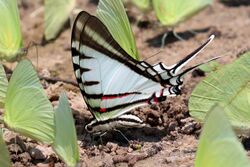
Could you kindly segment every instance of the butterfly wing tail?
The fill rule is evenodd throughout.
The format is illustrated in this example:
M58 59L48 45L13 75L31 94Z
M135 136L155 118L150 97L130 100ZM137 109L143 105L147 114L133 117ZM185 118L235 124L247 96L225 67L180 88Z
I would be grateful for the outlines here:
M219 56L217 57L215 57L210 59L206 61L196 65L189 68L188 68L182 72L175 76L170 79L169 82L171 86L181 86L183 82L183 76L194 69L202 65L218 59L221 57Z
M181 88L183 83L183 79L184 75L196 68L202 65L218 59L221 57L219 56L217 57L215 57L210 59L206 61L191 67L187 69L175 76L174 76L168 80L168 82L170 86L171 87L164 88L162 92L162 96L175 96L181 94Z
M213 40L215 36L213 35L211 35L205 43L204 43L191 53L185 57L185 58L181 60L170 69L170 70L173 75L177 75L180 70L189 62L197 56L209 43Z

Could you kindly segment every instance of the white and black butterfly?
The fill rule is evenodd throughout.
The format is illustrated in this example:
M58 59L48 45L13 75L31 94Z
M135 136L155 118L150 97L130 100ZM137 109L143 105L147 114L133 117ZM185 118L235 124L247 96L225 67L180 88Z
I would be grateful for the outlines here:
M162 63L151 65L144 61L138 61L134 59L124 51L119 44L115 41L106 27L99 19L91 15L86 12L82 11L77 16L73 25L71 47L73 64L75 73L81 92L88 107L95 119L92 121L85 127L88 132L101 132L122 127L141 127L145 125L142 120L135 116L126 114L132 109L139 106L156 103L164 100L169 96L174 96L180 94L180 90L183 82L183 75L200 65L200 64L180 72L183 66L187 64L192 59L206 46L213 40L214 36L213 34L207 41L194 51L176 64L170 67L167 66Z

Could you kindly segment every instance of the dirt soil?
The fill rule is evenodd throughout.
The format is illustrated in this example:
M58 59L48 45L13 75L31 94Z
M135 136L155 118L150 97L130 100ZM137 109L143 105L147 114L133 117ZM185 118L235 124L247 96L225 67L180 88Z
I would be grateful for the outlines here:
M201 124L197 122L189 116L188 105L188 100L191 93L194 88L203 78L203 76L192 74L186 76L182 95L177 97L169 98L164 102L159 104L141 108L137 108L133 112L139 116L148 124L146 128L138 129L121 130L124 135L129 139L130 143L125 140L119 132L111 132L102 137L102 141L98 136L92 137L85 132L84 125L91 119L91 115L86 106L78 88L72 85L61 82L49 82L42 79L42 82L50 100L54 105L58 105L58 97L61 91L66 91L74 114L80 151L82 166L91 167L110 167L114 166L121 167L131 166L140 167L164 166L173 167L189 167L194 166L195 154L198 142L198 138L201 128ZM142 59L152 63L163 62L168 65L173 64L192 51L204 41L212 34L217 35L212 44L202 52L198 58L190 64L193 65L215 56L224 56L218 61L223 64L229 63L236 59L239 54L250 49L250 6L247 0L243 5L234 4L229 6L216 1L212 6L206 9L191 19L179 25L175 30L185 40L181 41L171 36L167 38L165 47L161 49L160 44L161 38L166 29L156 24L155 16L151 13L147 14L150 21L140 22L139 27L135 20L140 13L136 8L128 8L128 13L131 20L138 48ZM72 66L70 49L71 31L68 27L56 40L43 46L38 46L38 55L34 47L29 50L28 57L36 67L40 75L48 77L58 77L63 79L75 81ZM5 130L5 136L14 166L18 167L23 166L35 166L44 167L55 166L59 167L65 165L58 158L49 146L40 144L34 141ZM42 1L23 0L20 6L23 36L26 46L31 42L40 43L43 35L43 10ZM94 14L96 7L95 1L82 0L77 7ZM13 68L14 64L7 64L8 67ZM189 30L194 30L196 34L191 33Z

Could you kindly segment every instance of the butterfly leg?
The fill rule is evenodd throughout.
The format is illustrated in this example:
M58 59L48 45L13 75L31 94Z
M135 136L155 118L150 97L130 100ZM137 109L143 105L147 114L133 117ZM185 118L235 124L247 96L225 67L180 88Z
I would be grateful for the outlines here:
M167 36L168 36L168 32L164 33L161 39L161 48L165 48L164 47L166 43L165 44L166 40Z
M100 137L102 137L106 135L107 133L108 132L104 132L100 134Z
M191 34L196 35L199 33L194 30L190 29L188 30Z
M103 143L102 137L106 135L108 133L106 132L99 132L95 133L89 133L91 136L91 141L96 141L97 139L97 142L99 138L102 145ZM95 138L99 137L98 138L98 139Z
M114 129L114 131L119 132L128 143L130 143L128 139L120 130L116 129Z
M181 41L185 41L185 39L183 38L174 31L173 32L174 37Z
M103 142L102 137L106 135L107 133L108 132L103 132L105 133L100 134L100 139L102 146L103 144Z

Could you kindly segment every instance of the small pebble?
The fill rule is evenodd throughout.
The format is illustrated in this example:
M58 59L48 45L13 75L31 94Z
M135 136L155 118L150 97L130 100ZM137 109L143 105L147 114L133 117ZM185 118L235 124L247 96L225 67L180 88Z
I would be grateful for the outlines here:
M39 160L45 160L46 158L46 157L42 151L36 148L31 148L29 151L29 153L32 158L32 159Z
M186 134L190 134L194 131L195 127L195 123L187 123L183 128L182 126L182 131Z
M132 153L133 151L133 150L130 146L128 149L128 153Z
M106 146L112 151L110 152L115 152L117 150L118 146L119 145L114 143L108 142Z
M35 165L38 167L52 167L52 164L48 163L39 163Z
M104 163L100 161L96 163L96 167L104 167Z
M168 126L169 130L170 131L174 131L178 125L179 124L175 121L173 121L169 123L169 128Z
M126 155L127 153L127 149L123 148L120 148L116 150L117 155Z

